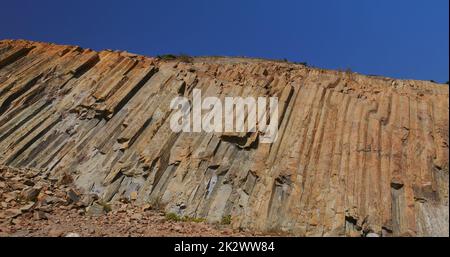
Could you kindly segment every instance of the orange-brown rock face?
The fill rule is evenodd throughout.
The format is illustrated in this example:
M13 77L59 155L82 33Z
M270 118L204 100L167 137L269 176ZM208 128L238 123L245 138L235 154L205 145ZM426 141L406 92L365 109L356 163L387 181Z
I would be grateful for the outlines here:
M449 235L448 192L449 181L448 164L449 86L428 82L364 76L348 72L326 71L288 63L237 58L196 58L189 62L144 57L122 52L105 51L99 52L74 47L23 41L3 40L0 45L0 164L19 168L28 167L47 174L50 180L70 173L80 188L99 195L105 202L127 197L182 215L205 218L211 222L219 222L225 217L231 217L232 226L264 231L284 231L303 236L348 236L371 235L394 236ZM217 133L173 133L168 124L173 111L169 107L170 100L179 95L191 97L193 88L202 89L204 96L279 96L279 138L274 144L261 144L254 134L221 135Z

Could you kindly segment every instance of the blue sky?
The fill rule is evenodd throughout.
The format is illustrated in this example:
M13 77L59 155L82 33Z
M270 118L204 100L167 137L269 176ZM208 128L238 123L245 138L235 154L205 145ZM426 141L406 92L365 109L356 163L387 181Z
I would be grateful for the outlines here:
M350 69L359 73L446 82L449 76L449 0L321 0L308 1L294 0L290 1L244 0L211 0L119 1L45 1L22 0L18 1L5 1L1 4L2 22L0 26L0 39L13 38L77 45L97 50L106 49L118 49L151 56L168 53L183 53L193 55L211 55L244 56L280 59L286 58L291 61L306 62L317 67L333 69Z

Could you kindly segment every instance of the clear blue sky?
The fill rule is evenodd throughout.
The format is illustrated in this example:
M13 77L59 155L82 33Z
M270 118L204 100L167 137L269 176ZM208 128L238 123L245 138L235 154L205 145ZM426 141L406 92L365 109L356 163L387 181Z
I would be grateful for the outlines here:
M281 59L286 58L291 61L306 62L317 67L333 69L349 69L366 74L375 74L399 78L408 78L446 82L449 77L449 0L294 0L290 1L242 0L214 0L118 1L66 1L4 0L1 5L2 23L0 27L0 39L12 38L52 42L62 44L72 44L97 50L106 49L118 49L151 56L167 53L184 53L192 55L212 55L245 56Z

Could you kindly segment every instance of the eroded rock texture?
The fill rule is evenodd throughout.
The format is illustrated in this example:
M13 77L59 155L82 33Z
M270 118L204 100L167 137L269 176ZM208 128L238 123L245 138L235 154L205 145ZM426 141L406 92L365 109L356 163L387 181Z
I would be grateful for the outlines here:
M33 42L3 40L0 45L0 164L37 169L55 179L66 174L72 175L80 188L97 194L106 201L130 197L180 215L203 217L212 222L218 222L224 217L231 217L232 226L265 231L285 231L301 236L358 235L448 235L448 184L449 180L448 165L449 86L427 82L363 76L349 72L326 71L288 63L236 58L196 58L191 62L167 61L114 51L97 52L72 46L63 46ZM278 96L280 101L279 136L275 144L259 144L257 134L224 135L209 133L174 133L169 129L170 100L177 95L190 96L194 87L202 89L204 96Z

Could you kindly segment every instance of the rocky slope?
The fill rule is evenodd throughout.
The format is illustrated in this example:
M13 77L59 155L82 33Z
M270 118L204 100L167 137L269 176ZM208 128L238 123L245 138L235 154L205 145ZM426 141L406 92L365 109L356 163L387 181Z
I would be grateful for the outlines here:
M449 235L448 178L449 86L428 82L363 76L350 72L340 72L309 68L298 64L239 58L204 58L164 60L115 51L94 51L77 47L16 40L3 40L0 45L0 164L38 173L50 181L60 181L69 176L78 189L87 194L94 194L105 204L127 198L182 217L203 218L212 223L221 222L224 218L231 219L231 227L258 231L281 231L300 236L356 236L365 235L396 236ZM225 135L217 133L174 133L169 129L170 100L177 95L191 96L193 88L202 89L205 96L278 96L280 101L279 112L279 138L274 144L259 144L257 133ZM29 190L34 186L29 185L19 190ZM9 181L2 173L1 180Z
M0 167L0 176L6 180L0 182L0 189L2 193L0 197L0 236L13 237L33 236L46 237L66 237L131 236L135 237L144 236L254 236L263 234L252 232L245 232L231 229L229 224L207 224L204 219L182 218L172 214L152 209L149 204L137 205L134 199L124 199L111 203L105 203L95 194L83 193L76 189L68 175L58 180L53 180L37 170L25 169L14 169L7 167Z

